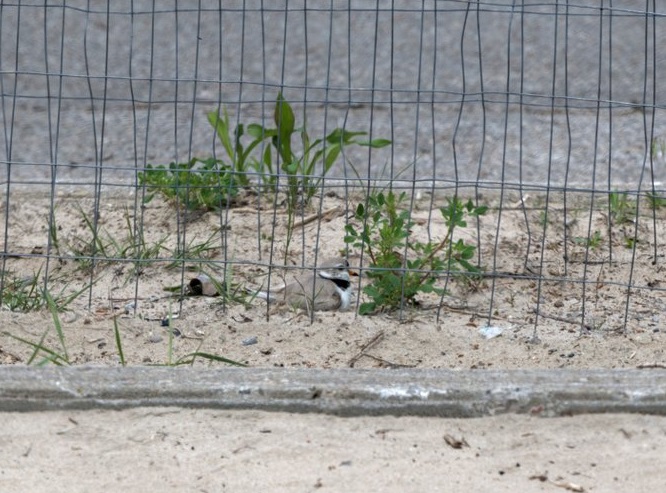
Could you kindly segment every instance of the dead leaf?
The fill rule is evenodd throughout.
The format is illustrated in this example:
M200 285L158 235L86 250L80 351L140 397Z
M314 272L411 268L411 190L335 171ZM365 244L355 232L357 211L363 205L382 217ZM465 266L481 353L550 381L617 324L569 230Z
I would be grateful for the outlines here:
M460 449L464 447L469 447L469 445L465 439L466 438L462 437L458 439L449 434L445 434L443 438L444 438L445 442L451 447L455 449Z

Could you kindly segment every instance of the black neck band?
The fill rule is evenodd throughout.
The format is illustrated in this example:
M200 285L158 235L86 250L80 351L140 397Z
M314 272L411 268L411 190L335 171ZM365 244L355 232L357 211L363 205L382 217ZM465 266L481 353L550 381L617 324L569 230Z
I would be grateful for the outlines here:
M346 290L350 287L351 283L349 280L333 278L326 278L324 279L328 279L336 284L336 285L344 290Z

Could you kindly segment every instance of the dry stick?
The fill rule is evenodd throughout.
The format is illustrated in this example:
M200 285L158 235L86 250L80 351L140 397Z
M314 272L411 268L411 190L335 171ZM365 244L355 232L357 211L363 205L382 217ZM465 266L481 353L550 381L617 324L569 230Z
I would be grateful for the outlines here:
M318 212L304 218L300 221L293 224L293 228L297 228L302 227L320 218L325 220L330 221L335 218L342 214L342 209L338 206L327 210L326 211Z
M380 357L375 356L367 353L365 353L360 356L364 356L379 362L391 368L415 368L416 366L415 364L413 365L393 363L393 362L386 360Z
M366 351L374 346L380 342L384 337L384 331L380 331L361 347L360 351L353 357L350 360L348 364L350 368L353 368L356 362L364 356Z
M648 363L640 364L635 367L638 369L666 369L666 364L654 362L655 363Z
M580 325L580 321L578 320L548 314L536 309L531 310L537 315L542 317L575 325ZM592 331L595 327L591 325L586 323L582 326L588 330Z

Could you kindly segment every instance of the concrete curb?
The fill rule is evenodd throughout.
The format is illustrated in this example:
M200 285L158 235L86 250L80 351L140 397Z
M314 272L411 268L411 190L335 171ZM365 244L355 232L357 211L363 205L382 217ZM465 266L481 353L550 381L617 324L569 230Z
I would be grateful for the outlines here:
M530 413L545 416L557 416L588 413L644 413L666 415L666 371L661 369L633 370L454 371L449 370L338 370L262 369L226 369L206 370L139 367L123 368L93 367L55 368L12 367L0 367L0 412L20 411L24 412L66 409L119 409L146 406L177 406L181 407L325 413L346 416L371 415L411 415L453 417L476 417L507 413Z

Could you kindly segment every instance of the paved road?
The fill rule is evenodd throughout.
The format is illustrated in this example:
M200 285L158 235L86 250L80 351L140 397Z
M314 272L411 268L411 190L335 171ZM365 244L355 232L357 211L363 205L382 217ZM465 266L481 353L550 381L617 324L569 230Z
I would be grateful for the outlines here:
M212 153L214 138L204 114L224 102L233 117L246 122L271 120L272 102L281 86L302 119L304 100L308 124L314 136L345 123L349 129L372 130L373 136L393 138L394 147L371 153L353 151L348 157L362 174L387 177L408 166L404 178L480 183L485 187L516 184L607 188L607 181L626 187L651 178L641 173L650 139L666 140L662 57L653 47L666 44L665 17L646 16L634 0L613 1L613 10L599 11L599 0L581 0L571 7L542 4L512 9L509 0L484 1L477 5L452 0L418 3L407 1L334 1L324 7L300 1L269 1L225 2L221 13L217 1L181 1L176 13L171 3L142 1L118 2L91 1L68 2L66 6L5 6L1 8L2 130L5 138L0 140L0 180L7 182L7 162L12 162L11 186L30 181L50 181L53 163L59 163L55 180L90 185L95 179L109 186L133 182L133 169L147 163L164 163ZM340 178L353 174L349 165L336 168L332 174ZM666 172L661 157L654 177L660 181ZM657 3L661 16L666 12L666 3Z

